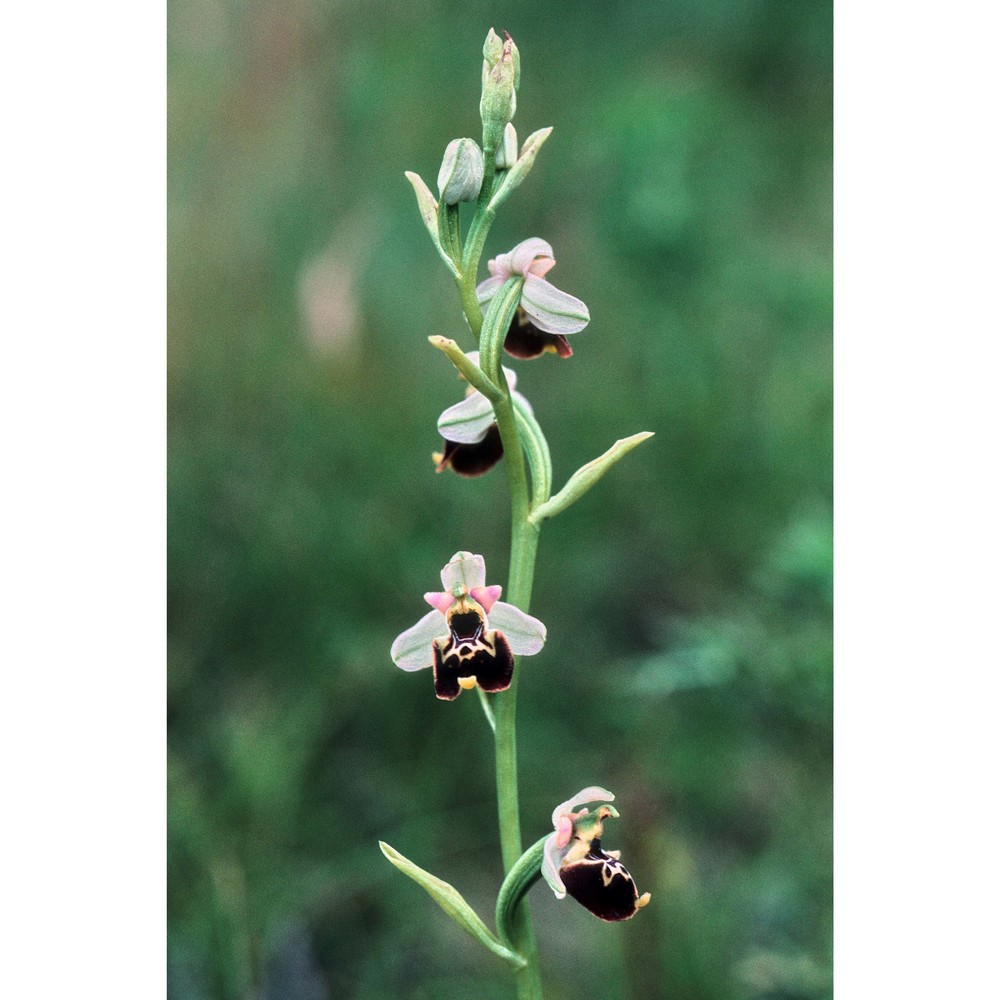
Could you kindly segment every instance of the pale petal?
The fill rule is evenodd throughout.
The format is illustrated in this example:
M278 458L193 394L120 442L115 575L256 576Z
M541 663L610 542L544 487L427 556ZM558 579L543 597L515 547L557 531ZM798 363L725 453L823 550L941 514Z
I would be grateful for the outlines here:
M522 292L521 305L539 330L550 333L567 335L578 332L586 327L590 318L588 308L584 302L558 289L545 279L530 275L526 279Z
M527 276L536 257L553 257L552 246L546 241L539 238L529 238L516 246L510 253L510 268L513 273L520 274Z
M529 414L533 415L533 408L528 400L521 393L512 391L512 396L516 398ZM513 383L509 383L509 384L513 390ZM503 371L507 372L506 367Z
M491 425L496 421L492 407L488 399L477 391L445 410L438 418L437 429L446 440L464 444L472 444L482 441Z
M438 610L432 610L425 615L413 626L397 636L392 645L390 655L397 666L406 671L415 671L433 666L433 643L436 638L447 635L448 631L446 621Z
M553 891L557 898L562 899L567 895L565 886L559 874L559 870L566 851L557 846L555 833L546 839L543 850L543 860L541 868L543 877Z
M533 655L539 652L544 644L546 636L546 627L540 620L525 613L514 606L505 602L497 601L490 612L488 618L490 628L500 631L504 636L515 654Z
M486 279L478 285L476 290L477 300L480 306L486 305L500 289L506 280L503 275L496 275L496 276Z
M447 565L442 569L441 578L444 589L452 593L457 585L469 593L473 588L485 586L486 582L485 563L483 557L466 551L460 551L454 555Z
M599 801L606 803L614 801L615 797L612 793L598 786L588 786L569 799L557 806L552 815L553 828L558 829L560 817L572 813L577 805L582 805Z

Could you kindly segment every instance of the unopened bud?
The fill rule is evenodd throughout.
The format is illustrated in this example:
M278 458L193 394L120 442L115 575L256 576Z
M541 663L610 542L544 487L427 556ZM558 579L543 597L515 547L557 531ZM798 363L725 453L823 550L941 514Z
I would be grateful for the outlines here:
M491 28L484 45L484 55L480 111L483 124L483 137L484 147L487 152L495 151L500 144L504 128L513 118L516 110L516 89L519 82L520 66L518 49L508 34L503 42Z
M512 123L508 122L504 130L503 137L497 149L496 158L496 165L499 170L509 169L517 162L518 156L517 136L516 131Z
M441 199L448 205L454 205L463 201L473 201L478 197L484 176L484 162L483 155L476 142L470 138L453 139L446 148L439 172L437 183Z

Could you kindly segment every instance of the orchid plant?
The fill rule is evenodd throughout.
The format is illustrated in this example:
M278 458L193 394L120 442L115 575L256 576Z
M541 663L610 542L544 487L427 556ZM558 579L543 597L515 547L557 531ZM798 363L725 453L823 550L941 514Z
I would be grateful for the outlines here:
M551 244L535 236L488 261L489 277L477 282L485 242L496 213L527 176L552 128L535 131L519 146L513 122L520 75L519 52L508 33L502 39L491 29L484 44L481 94L482 144L464 136L447 144L437 179L438 199L416 173L406 172L432 242L456 283L465 319L478 349L466 352L452 339L434 335L429 342L445 354L468 385L465 397L442 412L437 425L444 443L434 460L438 473L448 469L464 477L483 475L505 458L512 514L510 566L505 602L501 585L488 584L484 556L458 551L441 569L442 590L423 595L431 610L396 637L389 654L402 671L432 670L436 697L452 702L464 691L475 690L494 737L500 844L505 877L499 890L493 932L455 888L421 868L384 842L379 845L387 858L429 892L443 910L486 947L514 968L518 1000L540 1000L542 993L536 945L525 893L542 877L558 899L571 897L604 921L627 920L649 902L619 858L601 846L605 820L619 817L612 792L596 786L586 787L552 811L553 831L522 850L514 724L520 659L542 651L547 626L528 613L539 537L543 522L567 509L633 448L652 435L646 431L620 440L601 456L577 470L557 493L552 493L552 465L548 444L526 397L516 390L517 373L501 364L501 352L521 361L553 354L565 360L574 354L567 338L584 330L591 319L585 303L546 280L556 262ZM461 205L473 208L463 236Z

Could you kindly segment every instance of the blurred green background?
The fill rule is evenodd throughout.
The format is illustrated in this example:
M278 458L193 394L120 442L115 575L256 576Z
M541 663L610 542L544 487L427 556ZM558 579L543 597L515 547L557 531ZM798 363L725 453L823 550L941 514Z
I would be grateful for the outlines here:
M606 925L541 886L531 892L548 996L768 1000L830 996L832 932L831 4L825 0L692 0L621 4L171 0L169 22L169 996L175 1000L320 1000L328 997L511 998L507 969L461 932L377 851L380 837L457 887L488 920L500 878L491 743L475 696L438 703L428 675L400 673L387 656L392 637L416 620L445 560L461 547L485 554L491 583L506 580L508 509L503 469L472 482L432 472L436 414L459 398L460 384L427 335L467 337L451 281L430 245L402 171L416 169L432 185L447 141L479 132L480 47L490 26L511 31L523 57L517 130L556 127L533 172L494 225L488 257L536 234L555 246L554 284L587 300L593 322L573 340L575 357L518 364L520 383L551 440L557 484L620 437L644 429L657 435L543 532L532 611L550 626L545 652L525 663L519 701L522 813L528 842L547 831L552 806L591 782L614 790L622 816L606 833L653 903L625 925Z

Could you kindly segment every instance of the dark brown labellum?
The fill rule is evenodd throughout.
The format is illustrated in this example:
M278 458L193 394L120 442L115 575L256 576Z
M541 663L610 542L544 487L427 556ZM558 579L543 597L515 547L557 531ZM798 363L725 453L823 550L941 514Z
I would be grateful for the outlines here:
M489 471L503 456L503 446L497 425L492 423L482 441L469 444L444 440L444 448L437 465L438 473L448 467L462 477L474 477L482 475Z
M618 921L631 918L641 906L633 877L620 861L610 855L601 848L599 839L595 838L587 855L581 860L562 867L559 873L569 894L592 913L605 921Z
M512 356L524 360L536 359L546 352L556 353L563 358L572 357L573 351L566 337L560 334L553 334L539 330L520 308L513 319L504 341L504 350Z
M506 690L510 685L513 675L513 654L504 636L495 630L485 630L483 616L475 607L468 610L451 614L449 620L449 638L434 641L434 678L437 697L443 700L455 700L463 686L459 679L473 678L483 690L492 693Z

